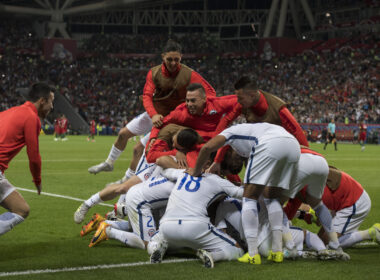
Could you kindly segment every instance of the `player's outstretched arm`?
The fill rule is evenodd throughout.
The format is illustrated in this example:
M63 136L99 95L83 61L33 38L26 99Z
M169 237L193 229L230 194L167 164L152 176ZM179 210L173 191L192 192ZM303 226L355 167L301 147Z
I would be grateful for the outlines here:
M188 170L188 173L192 176L200 176L202 172L204 166L209 159L212 152L216 151L224 145L226 141L225 137L221 135L217 135L204 145L200 151L200 152L197 159L196 166L192 169Z

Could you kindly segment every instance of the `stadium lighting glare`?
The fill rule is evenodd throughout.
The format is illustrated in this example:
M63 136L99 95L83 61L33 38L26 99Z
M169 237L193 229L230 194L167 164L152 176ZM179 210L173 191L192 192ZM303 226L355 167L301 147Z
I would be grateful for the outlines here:
M27 34L29 35L27 36L32 37L32 34L30 33Z
M305 40L306 38L305 34L304 36L303 34L302 39Z
M274 68L277 69L278 67L278 65L275 65Z
M331 15L328 11L325 15L327 18L331 16Z
M5 78L5 74L2 74L2 78Z

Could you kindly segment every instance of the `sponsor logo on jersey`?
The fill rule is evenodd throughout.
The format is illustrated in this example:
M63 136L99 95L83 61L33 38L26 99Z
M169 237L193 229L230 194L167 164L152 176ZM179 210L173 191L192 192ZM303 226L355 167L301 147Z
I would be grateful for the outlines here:
M150 178L151 173L147 172L149 173L145 173L144 175L144 179L147 180L148 180L149 176Z

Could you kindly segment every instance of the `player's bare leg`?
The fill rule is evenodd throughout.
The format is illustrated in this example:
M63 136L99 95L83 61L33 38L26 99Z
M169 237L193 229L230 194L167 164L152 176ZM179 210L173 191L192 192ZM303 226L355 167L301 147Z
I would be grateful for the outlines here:
M4 199L0 205L10 211L4 213L0 215L0 235L1 235L11 230L15 226L24 221L25 218L29 215L30 207L21 195L20 193L15 190L11 193Z
M104 201L112 200L120 195L125 193L133 186L141 182L141 180L138 176L134 176L122 184L112 184L107 186L99 192L93 195L87 200L81 204L74 214L74 221L79 224L83 221L86 215L90 208Z

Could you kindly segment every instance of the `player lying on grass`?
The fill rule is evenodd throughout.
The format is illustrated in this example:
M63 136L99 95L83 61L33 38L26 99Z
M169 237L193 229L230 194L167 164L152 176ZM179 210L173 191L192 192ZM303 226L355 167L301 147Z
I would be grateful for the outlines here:
M359 231L360 226L369 213L371 208L371 201L368 195L359 182L346 173L334 167L330 166L327 182L322 198L323 203L330 209L333 214L333 230L338 233L339 241L342 248L348 248L359 242L366 240L373 240L380 244L380 224L376 223L370 229ZM302 202L306 192L309 187L299 192L295 199L289 201L284 209L289 219L293 218ZM319 234L324 241L327 242L325 230L322 228Z
M350 256L342 251L328 250L322 240L316 234L304 229L294 227L290 227L289 233L291 234L297 250L297 256L305 258L317 258L325 260L328 259L337 259L348 260ZM242 225L241 214L242 203L241 200L231 198L227 198L219 204L216 214L215 224L218 229L226 230L229 227L237 231L241 240L245 243L245 238ZM259 232L258 236L259 252L262 256L269 256L271 245L271 232L266 209L261 198L259 201L261 211L259 213ZM284 257L287 258L293 257L289 253L288 249L284 246Z

